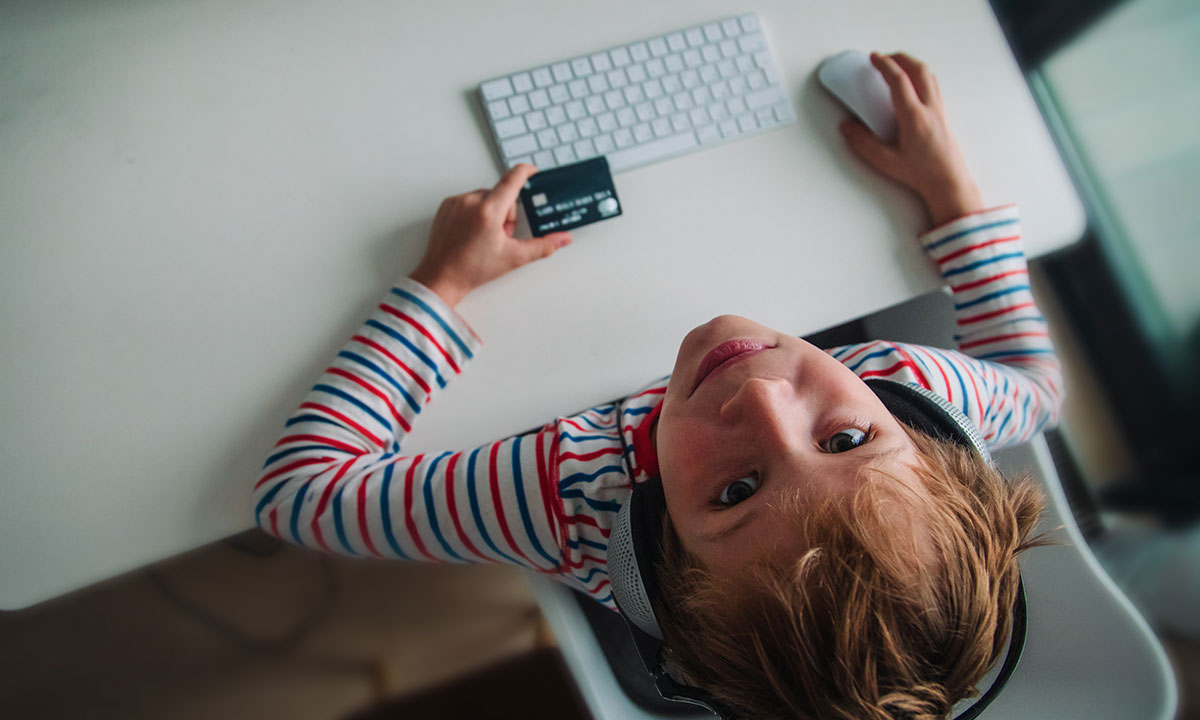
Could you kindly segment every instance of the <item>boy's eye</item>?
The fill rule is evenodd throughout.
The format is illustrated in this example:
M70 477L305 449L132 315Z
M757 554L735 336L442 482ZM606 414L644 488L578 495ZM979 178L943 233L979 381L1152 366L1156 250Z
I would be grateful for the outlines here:
M745 477L737 479L726 486L721 492L718 498L719 504L725 506L733 506L743 501L752 495L757 489L760 481L756 475L750 475Z
M863 444L867 439L867 433L857 428L846 428L839 431L829 438L824 447L827 452L834 453L839 453L851 450Z

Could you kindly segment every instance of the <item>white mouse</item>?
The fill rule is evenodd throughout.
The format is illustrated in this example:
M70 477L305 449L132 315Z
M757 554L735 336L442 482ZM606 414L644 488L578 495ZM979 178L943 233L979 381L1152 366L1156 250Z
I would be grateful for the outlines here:
M872 65L869 55L859 50L847 50L827 58L818 69L818 77L821 83L880 138L886 142L892 142L897 136L896 118L890 89L880 72Z

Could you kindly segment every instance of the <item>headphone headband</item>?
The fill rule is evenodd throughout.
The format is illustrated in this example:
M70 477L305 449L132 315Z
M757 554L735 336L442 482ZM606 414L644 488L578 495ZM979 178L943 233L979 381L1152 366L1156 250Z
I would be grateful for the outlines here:
M739 717L733 710L719 703L703 690L680 682L670 675L665 656L665 640L650 600L660 593L655 568L661 556L660 540L666 504L660 477L635 485L628 500L619 511L610 538L608 565L613 597L629 629L640 657L663 698L704 706L727 720ZM938 440L953 442L974 451L991 466L994 462L978 430L962 412L941 396L926 389L881 379L869 379L866 383L894 416L907 425ZM998 696L1015 669L1023 648L1026 632L1026 599L1022 579L1018 587L1009 642L1003 665L995 680L981 698L954 719L973 720Z

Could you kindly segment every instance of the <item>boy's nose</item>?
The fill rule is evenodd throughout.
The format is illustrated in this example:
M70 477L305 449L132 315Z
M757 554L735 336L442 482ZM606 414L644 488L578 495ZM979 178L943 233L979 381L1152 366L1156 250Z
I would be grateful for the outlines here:
M780 378L751 378L744 382L721 408L722 418L746 434L748 439L764 442L781 448L788 446L797 435L802 404L793 385L787 380Z

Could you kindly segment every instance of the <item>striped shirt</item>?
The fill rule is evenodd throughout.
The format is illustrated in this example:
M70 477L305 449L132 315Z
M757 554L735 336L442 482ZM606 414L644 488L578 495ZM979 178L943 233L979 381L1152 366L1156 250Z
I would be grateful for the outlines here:
M658 471L648 432L661 407L669 377L662 377L628 398L558 419L533 432L457 452L405 455L401 444L423 406L472 360L481 342L459 316L423 285L405 278L392 287L371 317L340 351L288 420L253 489L255 523L272 535L303 546L346 555L423 561L506 563L548 574L615 610L606 567L608 540L617 512L634 486ZM923 234L919 239L954 292L958 351L881 340L825 350L862 378L881 377L932 389L963 410L994 448L1020 442L1057 421L1062 384L1059 364L1030 291L1015 205L972 214Z

